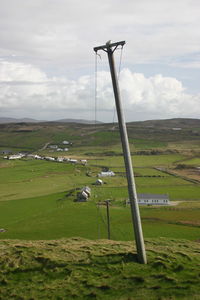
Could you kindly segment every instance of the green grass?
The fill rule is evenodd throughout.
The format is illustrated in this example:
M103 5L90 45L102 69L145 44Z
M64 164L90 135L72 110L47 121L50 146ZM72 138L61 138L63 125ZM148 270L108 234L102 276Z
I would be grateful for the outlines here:
M200 157L195 157L197 158L193 158L188 160L184 160L184 162L183 163L187 165L198 166L200 166Z
M135 246L132 242L118 242L101 240L99 241L91 241L78 238L71 239L29 242L16 240L12 241L5 240L1 242L0 255L0 284L1 292L0 299L80 299L100 299L143 300L168 299L174 300L178 299L185 300L189 299L198 300L200 297L199 270L200 260L198 254L200 247L198 243L190 242L182 240L166 239L149 239L145 242L147 251L148 265L138 264L137 260Z
M106 210L104 206L97 207L93 201L85 203L77 203L73 202L76 196L75 192L71 197L65 198L66 193L59 193L50 195L18 200L0 201L0 212L1 228L4 228L8 231L1 233L0 238L25 239L53 239L66 237L79 236L92 239L99 238L106 238ZM142 217L145 237L157 237L184 238L190 240L198 239L200 234L199 219L200 207L195 207L192 210L178 207L144 207L140 207ZM114 201L110 208L111 222L111 232L112 239L119 240L129 240L133 239L133 233L129 206L125 207L118 201L113 200L120 196L124 199L128 190L122 189L115 190L117 194L107 192L106 194L99 194L98 187L93 192L93 199L97 202L110 198ZM119 195L123 191L124 193Z
M63 163L51 162L36 160L27 160L5 161L5 160L1 162L2 166L0 176L0 185L1 191L0 200L5 200L25 198L27 197L43 195L51 193L57 192L91 183L92 179L84 175L88 168L80 165L72 165L68 163Z
M136 155L132 156L133 163L133 167L146 167L165 166L169 166L176 162L177 161L184 159L185 157L184 155L176 154L165 154L161 155ZM99 160L93 159L95 160L91 160L91 163L111 167L120 167L124 166L124 161L122 156L118 156L114 157L102 157L104 158L99 157Z

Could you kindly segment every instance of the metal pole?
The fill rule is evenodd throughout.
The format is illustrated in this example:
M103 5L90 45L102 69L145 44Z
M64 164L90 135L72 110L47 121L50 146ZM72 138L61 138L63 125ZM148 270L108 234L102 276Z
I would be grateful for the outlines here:
M109 200L107 200L105 201L106 205L107 217L107 224L108 238L110 241L110 221L109 206Z
M94 51L103 50L107 52L108 56L109 63L114 93L117 112L120 132L121 139L123 152L127 178L130 203L132 219L133 227L135 234L136 245L138 257L138 261L143 264L147 263L146 253L145 248L141 223L139 208L137 199L137 195L134 177L132 163L129 146L127 131L123 112L122 107L118 83L116 73L114 58L113 54L118 45L122 45L122 47L125 43L125 41L111 44L109 40L106 45L94 48ZM114 51L113 49L114 46Z

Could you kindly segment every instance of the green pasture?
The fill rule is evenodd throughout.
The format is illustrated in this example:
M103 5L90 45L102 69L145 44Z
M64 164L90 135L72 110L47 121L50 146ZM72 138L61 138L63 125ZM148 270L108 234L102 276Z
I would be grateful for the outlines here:
M19 160L11 161L3 160L0 164L0 186L1 190L0 201L3 200L18 199L58 192L92 183L95 180L85 175L87 168L81 165L73 165L68 163L64 163L50 162L42 160Z
M74 165L67 163L50 162L42 160L19 160L11 161L3 159L0 162L0 185L1 191L0 200L9 200L26 198L59 192L88 185L95 189L96 188L91 185L95 183L97 174L101 171L101 166L108 166L116 162L116 166L112 169L116 172L116 176L111 178L103 178L105 185L99 189L99 193L105 195L101 197L112 197L121 199L128 196L126 189L127 183L124 171L124 166L122 166L122 157L103 157L98 160L89 160L87 166L78 165ZM172 200L199 200L199 185L192 184L188 181L156 170L152 167L136 167L134 170L136 174L136 183L138 192L143 193L168 193ZM137 156L133 158L140 164L151 165L155 162L155 156ZM157 161L160 157L160 163L173 162L181 155L159 155ZM87 171L92 173L92 177L86 176ZM93 167L97 164L98 167Z
M196 157L188 160L184 160L183 164L195 166L200 166L200 157Z
M149 167L162 166L166 166L166 167L170 166L178 161L182 160L186 157L185 156L180 154L165 154L161 155L133 155L132 158L133 167ZM102 166L107 166L111 168L114 167L120 167L124 166L124 161L122 156L119 156L105 157L99 157L99 161L97 158L92 160L90 160L90 163L95 165L96 164Z
M171 201L172 200L200 200L200 187L199 185L191 184L183 185L185 186L179 185L164 185L166 186L160 185L152 185L152 187L149 183L148 185L137 185L137 192L140 193L164 194L168 194ZM102 187L93 188L94 194L98 196L101 200L109 199L109 198L117 200L122 200L127 198L128 196L127 186L105 186L104 187L100 188Z
M83 203L73 202L75 194L70 197L66 197L66 193L60 193L37 197L18 200L0 201L0 228L4 228L8 231L0 234L0 238L23 239L58 239L67 237L78 236L91 239L103 238L107 238L106 229L106 209L104 205L97 206L93 200ZM144 234L146 238L151 237L159 237L182 238L190 240L198 239L200 235L199 219L200 207L195 207L191 210L179 207L141 207L140 208L143 224ZM130 213L130 207L120 206L116 203L112 201L110 208L111 228L111 235L113 240L133 240L133 232ZM94 194L96 202L102 199Z

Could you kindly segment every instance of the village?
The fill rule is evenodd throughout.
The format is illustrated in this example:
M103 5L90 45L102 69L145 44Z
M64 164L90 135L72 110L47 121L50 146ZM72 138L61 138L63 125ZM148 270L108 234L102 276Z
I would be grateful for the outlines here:
M30 159L50 161L50 162L67 163L81 165L85 166L89 163L87 159L77 159L64 156L53 156L45 155L45 156L37 154L28 153L20 152L15 154L11 154L9 150L5 150L1 153L7 154L4 159L12 160L16 160L24 158ZM138 205L170 205L170 200L168 194L138 194ZM51 152L69 152L70 148L73 144L71 141L64 140L58 144L47 144L45 148ZM115 172L114 172L108 168L103 168L101 172L96 175L97 179L93 184L99 186L103 185L104 181L100 178L112 177L116 176ZM85 186L80 189L75 200L77 202L84 202L88 201L91 195L91 187ZM125 206L130 205L130 201L128 198L125 202ZM65 148L67 144L68 148Z

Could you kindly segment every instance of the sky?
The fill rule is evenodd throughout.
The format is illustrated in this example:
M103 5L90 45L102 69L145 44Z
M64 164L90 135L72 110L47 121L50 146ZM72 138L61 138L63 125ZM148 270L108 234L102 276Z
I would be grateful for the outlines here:
M114 100L106 52L100 51L96 57L93 47L104 45L109 39L114 42L126 40L123 50L119 48L114 52L119 81L121 97L126 121L133 121L155 119L182 118L200 118L200 29L200 0L100 0L33 0L0 0L0 117L7 117L20 118L27 117L42 120L54 120L66 118L97 120L105 122L112 122L117 120Z

